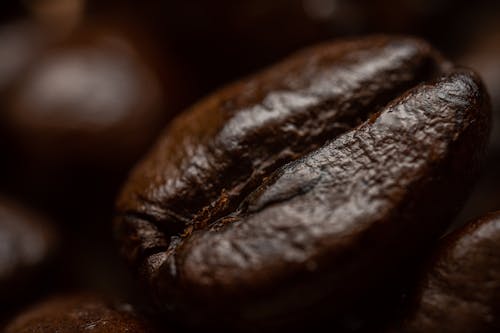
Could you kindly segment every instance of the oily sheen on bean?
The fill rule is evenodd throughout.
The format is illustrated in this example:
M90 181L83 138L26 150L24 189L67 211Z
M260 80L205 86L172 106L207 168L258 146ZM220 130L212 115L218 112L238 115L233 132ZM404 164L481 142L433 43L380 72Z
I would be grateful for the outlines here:
M314 313L318 304L326 304L332 314L356 299L397 267L403 258L439 236L465 197L476 172L489 133L489 102L481 83L474 73L453 67L424 42L409 38L378 36L323 45L299 53L252 78L234 84L210 96L182 114L166 129L162 138L132 173L118 200L115 230L125 256L138 271L158 310L176 314L176 319L189 326L209 325L250 331L291 322ZM438 210L431 207L438 198L442 202Z

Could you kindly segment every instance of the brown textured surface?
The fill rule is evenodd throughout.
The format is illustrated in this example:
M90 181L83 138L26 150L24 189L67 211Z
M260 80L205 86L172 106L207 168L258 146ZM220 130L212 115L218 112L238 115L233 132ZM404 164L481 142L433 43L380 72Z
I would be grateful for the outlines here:
M318 47L297 55L265 72L250 79L234 84L202 101L176 119L167 129L164 137L132 176L118 203L119 213L146 214L167 229L181 227L211 204L224 205L228 200L248 193L261 179L278 166L320 146L328 139L348 130L406 88L415 83L422 77L429 76L437 65L428 45L412 40L392 40L381 37ZM139 249L131 249L126 252L134 256Z
M22 296L33 284L43 289L43 285L37 280L37 275L44 266L46 266L54 254L57 243L55 232L46 221L42 218L22 207L14 203L1 199L0 208L0 302L1 300L0 310Z
M75 295L70 296L54 298L39 304L14 319L6 328L5 333L85 333L150 333L154 332L153 328L142 318L136 314L132 307L127 304L116 304L102 300L98 297L86 295Z
M374 37L320 46L301 53L248 80L239 82L209 97L176 119L153 150L132 174L118 202L117 233L125 255L142 273L159 308L173 310L192 325L210 322L253 330L270 319L279 320L310 307L333 295L328 307L332 312L354 300L367 288L396 266L400 259L428 240L434 239L447 224L464 198L485 145L489 126L488 98L476 76L469 71L455 70L430 83L421 83L450 68L426 43L408 38ZM434 200L443 198L441 209L430 208ZM217 322L216 312L224 311L226 323Z
M495 212L465 226L443 239L431 262L419 287L419 293L414 311L403 327L396 331L412 333L422 332L485 333L500 331L500 212Z

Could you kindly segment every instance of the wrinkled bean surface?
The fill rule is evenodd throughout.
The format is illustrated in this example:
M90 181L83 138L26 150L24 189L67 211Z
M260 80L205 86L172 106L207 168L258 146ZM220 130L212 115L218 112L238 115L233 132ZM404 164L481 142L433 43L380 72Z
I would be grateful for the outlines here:
M361 296L364 291L391 272L403 258L439 236L465 197L476 170L488 135L489 123L488 99L478 78L470 71L453 68L425 43L415 39L379 36L324 45L302 52L255 76L227 87L199 103L173 121L155 147L135 169L120 196L117 206L116 230L124 254L141 274L160 309L174 311L189 319L189 325L217 321L216 312L224 310L229 325L263 324L268 321L309 313L318 304L328 299L329 311L335 311ZM439 209L431 208L438 199L443 201Z

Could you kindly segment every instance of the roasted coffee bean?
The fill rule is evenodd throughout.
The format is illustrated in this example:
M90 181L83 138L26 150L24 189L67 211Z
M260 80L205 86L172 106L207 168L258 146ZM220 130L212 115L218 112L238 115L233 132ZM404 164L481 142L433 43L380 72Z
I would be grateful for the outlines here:
M81 332L104 333L123 333L127 332L142 333L152 333L156 331L153 328L145 319L138 315L132 306L127 304L108 302L96 296L90 295L72 295L70 296L53 298L39 304L23 313L13 320L7 327L5 333L51 333L55 332L64 333L77 333Z
M5 130L2 134L9 149L12 153L7 160L8 175L7 182L10 190L27 197L37 204L48 202L58 207L81 201L78 196L85 197L87 207L96 194L96 187L99 187L98 196L109 190L114 192L116 185L126 173L128 169L150 144L166 119L168 111L163 108L163 92L154 74L127 40L119 34L104 30L85 32L46 51L17 79L17 83L10 89L0 120ZM87 195L87 187L95 194Z
M103 36L85 45L73 45L52 51L42 57L23 78L14 90L9 104L5 111L5 120L13 135L19 138L21 149L29 151L31 158L59 164L65 158L73 161L78 159L87 164L97 158L103 164L130 159L129 155L137 155L137 151L146 143L161 117L161 108L159 87L152 74L125 41L111 36Z
M467 225L444 238L441 242L425 272L424 276L419 286L414 308L402 327L394 331L411 333L424 332L463 333L478 332L484 333L493 332L499 332L500 328L500 211L485 216Z
M58 241L55 230L41 217L23 207L2 198L0 206L0 314L5 307L18 301L35 286L40 290L43 288L43 282L38 279L43 270L49 264L55 253Z
M176 319L192 326L208 325L249 331L290 322L314 313L321 302L332 315L360 297L364 291L395 270L401 260L439 236L461 204L475 175L489 132L489 100L479 80L471 71L454 69L424 42L408 38L378 36L323 45L303 52L247 80L236 83L216 93L176 118L144 161L136 167L119 198L117 206L116 231L124 254L140 273L158 308L176 313ZM439 209L435 208L436 199L440 201Z

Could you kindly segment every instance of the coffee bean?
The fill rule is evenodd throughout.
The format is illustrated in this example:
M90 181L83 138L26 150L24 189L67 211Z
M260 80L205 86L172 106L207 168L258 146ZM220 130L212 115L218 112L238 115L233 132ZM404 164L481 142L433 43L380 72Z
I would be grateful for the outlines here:
M454 69L424 42L408 38L378 36L323 45L303 52L247 80L236 83L207 98L174 120L156 146L132 174L117 203L116 231L124 254L140 273L159 310L173 311L177 320L194 327L204 325L250 331L290 323L316 313L318 304L326 303L331 315L355 300L398 267L403 259L439 236L466 196L487 140L490 119L488 98L478 78L468 70Z
M487 215L467 225L444 238L435 252L418 287L418 291L414 308L402 327L395 331L400 332L451 332L455 333L466 332L498 332L500 328L500 212L495 212Z
M127 160L128 156L136 154L149 136L142 128L154 129L156 122L160 119L159 88L151 73L137 58L136 54L125 41L113 36L103 36L82 45L70 45L50 52L42 57L25 76L14 92L6 112L6 121L13 134L26 140L19 145L25 150L30 150L33 159L37 158L57 163L64 158L72 160L79 159L86 163L96 158L103 163L108 163L112 160ZM124 145L128 149L121 149L119 145Z
M86 201L98 195L111 191L113 197L117 184L159 131L168 114L163 105L163 92L158 80L127 39L119 34L97 29L88 29L70 39L57 45L42 53L17 80L9 91L0 121L5 130L2 134L11 154L6 164L9 171L6 182L10 190L29 199L41 206L59 207L81 201L77 196L87 197ZM99 199L109 204L110 199Z
M209 97L176 119L167 129L167 134L156 149L158 157L145 162L142 168L144 172L138 171L120 199L119 208L121 212L131 211L137 214L154 214L155 218L183 228L183 221L190 220L204 212L203 208L212 203L216 209L225 211L235 208L226 206L249 193L274 169L322 145L329 139L359 124L362 120L419 80L432 76L439 66L447 65L431 51L428 45L415 40L394 40L382 37L322 46L302 53L267 71L248 80L239 82ZM137 200L137 193L143 192L143 187L162 188L164 183L169 186L160 192L148 191L145 198ZM213 208L209 215L216 215ZM184 192L185 196L179 196L178 192Z
M332 137L349 130L407 88L424 78L432 76L439 66L446 66L445 62L438 58L427 44L413 40L394 40L382 37L322 46L306 51L255 77L235 84L206 99L181 116L167 129L168 133L156 149L158 157L146 161L130 182L119 203L119 212L151 215L167 229L182 230L185 222L207 213L211 216L222 215L231 210L274 169L320 146ZM134 261L151 248L166 245L160 233L158 243L148 244L153 238L137 244L126 244L129 260ZM161 193L146 191L144 199L136 197L146 187L159 188ZM210 205L214 207L208 211L204 208Z
M1 303L0 310L7 308L12 304L16 303L28 293L32 291L34 285L39 290L43 289L44 283L38 279L43 270L54 256L57 245L57 239L55 231L48 222L41 217L21 206L3 198L0 203L0 299Z
M110 302L93 295L69 295L71 296L58 297L47 300L37 305L23 313L13 320L7 327L5 333L51 333L55 332L64 333L92 332L95 333L123 333L127 332L142 333L153 333L155 331L145 319L138 315L132 306L127 304Z

